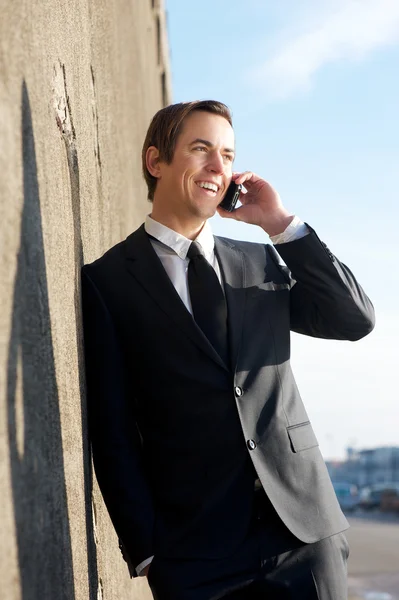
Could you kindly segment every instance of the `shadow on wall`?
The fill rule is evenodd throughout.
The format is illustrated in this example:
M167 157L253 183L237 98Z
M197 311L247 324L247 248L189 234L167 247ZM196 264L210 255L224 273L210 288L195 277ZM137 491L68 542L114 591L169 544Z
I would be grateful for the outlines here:
M22 124L23 184L24 198L21 225L21 234L13 299L12 321L8 355L7 392L8 427L11 477L22 600L45 599L73 600L75 596L71 542L68 512L58 393L55 372L43 238L34 139L28 91L24 82L22 88ZM97 571L91 512L91 479L88 445L85 440L84 473L85 477L86 527L88 554L90 600L97 598ZM82 422L85 423L84 411L82 405Z
M71 544L68 515L58 393L56 381L49 311L49 305L34 141L28 92L24 82L22 89L22 134L24 199L21 224L21 235L14 291L12 321L8 360L8 424L12 488L22 596L22 600L40 597L44 599L60 598L75 599Z

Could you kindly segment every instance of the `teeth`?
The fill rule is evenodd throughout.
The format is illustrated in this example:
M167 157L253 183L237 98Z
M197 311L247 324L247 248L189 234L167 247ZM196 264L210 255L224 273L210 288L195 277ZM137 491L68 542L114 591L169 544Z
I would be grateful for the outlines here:
M212 183L206 182L199 182L197 185L200 187L211 190L217 193L218 189L217 185Z

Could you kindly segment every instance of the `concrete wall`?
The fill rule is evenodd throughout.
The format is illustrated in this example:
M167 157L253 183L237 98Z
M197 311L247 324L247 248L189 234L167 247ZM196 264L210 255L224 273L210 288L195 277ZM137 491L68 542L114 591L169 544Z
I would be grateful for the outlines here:
M145 579L131 580L119 550L117 540L92 473L86 429L79 278L81 262L89 262L138 226L149 209L140 169L140 149L150 118L157 109L170 101L168 59L163 7L155 0L0 0L0 494L0 600L116 600L151 598Z

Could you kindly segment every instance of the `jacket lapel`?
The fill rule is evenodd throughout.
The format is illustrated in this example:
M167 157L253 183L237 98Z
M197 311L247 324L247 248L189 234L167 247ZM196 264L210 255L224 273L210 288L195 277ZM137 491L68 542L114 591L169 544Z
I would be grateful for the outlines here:
M228 311L228 326L230 350L231 364L232 371L235 371L241 341L246 292L245 287L245 266L243 254L232 242L223 238L215 237L215 249L219 262L224 282L224 286Z
M149 240L143 225L126 239L126 262L128 271L142 286L168 317L203 351L219 364L226 369L227 367L201 330L196 324L192 316L183 303L170 280Z

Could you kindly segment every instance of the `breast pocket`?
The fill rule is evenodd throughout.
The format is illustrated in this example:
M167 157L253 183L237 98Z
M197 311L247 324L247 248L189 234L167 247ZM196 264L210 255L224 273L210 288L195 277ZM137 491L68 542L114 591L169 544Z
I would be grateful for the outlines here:
M253 289L254 295L258 295L267 292L272 292L289 291L291 286L287 283L276 283L272 281L271 282L267 282L260 284Z
M287 426L287 431L291 444L293 452L298 452L315 447L319 445L310 422L308 421L302 423L288 427Z

